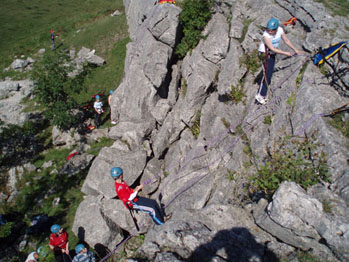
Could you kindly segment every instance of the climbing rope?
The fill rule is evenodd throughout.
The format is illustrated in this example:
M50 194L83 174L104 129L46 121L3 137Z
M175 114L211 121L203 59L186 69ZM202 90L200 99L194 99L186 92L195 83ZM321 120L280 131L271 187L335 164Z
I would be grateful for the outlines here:
M207 152L209 148L214 148L217 144L228 136L228 134L238 126L244 123L249 123L246 121L246 117L240 119L235 123L231 124L228 128L218 134L217 136L210 140L208 144L201 146L194 147L184 159L184 165L178 170L177 174L181 171L193 160L197 158L208 154ZM163 208L167 208L171 203L181 195L210 174L210 172L208 172L203 175L192 178L190 182L183 187L165 204ZM222 153L215 159L202 168L204 170L208 170L210 166L220 159L226 154L232 150L238 141L240 141L243 135L240 135L230 143ZM102 262L109 258L113 254L126 242L132 237L138 233L136 232L132 233L131 232L129 236L122 241L110 252L104 257L99 261ZM280 82L273 90L281 87L293 74L299 70L304 63L302 63ZM254 123L255 124L250 125L246 132L253 130L254 127L257 126L258 122ZM149 179L144 182L144 184L148 184L154 182ZM170 171L176 167L172 165L169 170ZM170 181L166 183L163 188L173 180L167 180ZM263 105L262 106L263 109L267 108L267 106ZM258 109L251 113L254 115ZM275 102L277 101L274 99L270 102ZM247 114L248 117L252 114ZM159 196L162 193L161 189ZM201 152L199 155L195 154Z

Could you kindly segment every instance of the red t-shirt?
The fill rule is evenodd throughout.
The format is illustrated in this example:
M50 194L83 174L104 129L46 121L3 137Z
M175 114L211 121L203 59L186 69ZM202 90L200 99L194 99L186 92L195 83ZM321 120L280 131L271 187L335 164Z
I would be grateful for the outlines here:
M127 185L125 181L121 182L123 183L119 183L115 182L115 186L116 192L120 200L122 200L126 208L132 208L133 206L128 200L130 196L134 191L134 190ZM138 199L136 196L133 200L133 202L136 202Z
M52 233L50 236L49 245L63 249L65 249L68 241L68 236L67 232L64 231L63 233L57 236L56 234Z

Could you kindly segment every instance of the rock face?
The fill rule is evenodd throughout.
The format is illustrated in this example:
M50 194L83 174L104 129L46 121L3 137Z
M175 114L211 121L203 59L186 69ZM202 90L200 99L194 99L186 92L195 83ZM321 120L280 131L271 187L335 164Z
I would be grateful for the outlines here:
M254 215L257 223L261 227L272 234L279 239L286 243L299 248L303 250L307 250L311 249L320 256L325 258L331 261L335 260L335 256L342 261L348 260L348 253L346 249L349 244L349 239L344 232L349 232L348 220L345 216L334 214L327 214L323 209L323 204L315 198L310 196L299 186L293 182L283 182L273 197L273 201L267 205L264 212L265 205L261 203Z
M140 233L147 233L144 242L137 252L141 259L132 258L128 261L297 261L297 248L330 261L347 261L348 257L349 179L348 154L349 140L337 129L330 125L324 114L347 103L348 99L338 93L305 55L286 58L278 56L272 82L269 88L269 102L265 105L257 105L254 99L262 73L252 69L260 61L252 59L263 33L261 29L272 16L284 22L294 15L300 20L295 26L287 27L288 37L296 47L311 50L326 43L342 40L347 33L348 18L331 16L321 3L310 1L264 1L250 0L245 2L230 0L217 1L212 17L205 29L201 41L182 61L175 61L174 50L181 35L178 23L181 10L178 6L170 4L156 5L157 0L124 1L132 42L128 44L124 78L112 96L112 118L119 122L107 134L116 142L109 148L104 148L94 160L82 189L86 196L75 216L74 231L77 235L79 226L90 232L85 241L91 245L98 243L110 248L124 237L123 232L136 235L130 215L119 200L115 199L115 187L109 169L115 165L123 168L125 181L132 187L151 179L140 194L158 200L170 218L163 226L155 226L147 214L139 212L136 216L140 225ZM297 136L308 136L314 133L322 146L319 151L326 152L332 183L315 185L306 191L293 182L283 182L271 202L261 198L258 203L247 201L248 177L256 173L260 165L264 164L278 145L278 138L286 135ZM339 35L330 34L332 26L325 23L327 18L337 23ZM84 218L85 210L92 208L96 211L92 217ZM285 43L280 43L281 50L289 50ZM240 101L235 96L236 88L240 90ZM326 201L330 201L331 211L326 208ZM324 28L330 30L323 36ZM272 123L265 120L268 115ZM98 229L93 228L99 222Z
M0 84L0 120L6 123L11 124L15 124L20 125L27 121L30 117L30 114L23 112L24 106L20 104L21 100L25 97L30 96L33 88L33 81L26 79L28 80L23 80L17 81L9 80L1 81Z

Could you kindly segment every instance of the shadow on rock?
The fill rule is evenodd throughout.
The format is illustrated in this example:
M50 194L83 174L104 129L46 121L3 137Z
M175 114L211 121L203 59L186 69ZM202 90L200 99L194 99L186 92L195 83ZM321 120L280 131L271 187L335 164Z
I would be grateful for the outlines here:
M110 250L105 246L102 244L98 243L94 245L94 249L97 254L97 257L102 258L103 258L109 254L110 252Z
M256 242L255 238L248 229L240 227L235 227L231 229L219 231L210 242L199 246L186 261L190 262L199 261L203 262L216 261L242 262L246 261L263 262L261 261L275 262L279 262L279 260L275 254L267 248L265 244L261 244Z

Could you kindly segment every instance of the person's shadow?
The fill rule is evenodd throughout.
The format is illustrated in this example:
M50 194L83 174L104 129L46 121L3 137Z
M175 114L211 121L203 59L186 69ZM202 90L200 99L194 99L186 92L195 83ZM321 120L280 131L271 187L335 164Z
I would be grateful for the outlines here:
M264 261L273 262L279 262L279 260L275 254L264 244L257 243L254 236L250 233L248 229L241 227L235 227L229 230L222 230L218 232L210 242L199 246L186 261L191 262L198 262L196 261L205 262L219 261L240 262Z

